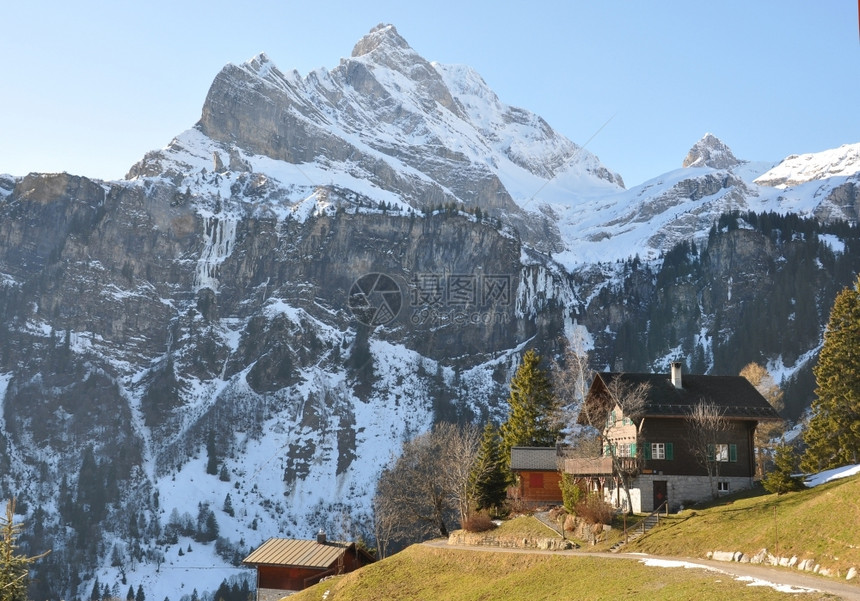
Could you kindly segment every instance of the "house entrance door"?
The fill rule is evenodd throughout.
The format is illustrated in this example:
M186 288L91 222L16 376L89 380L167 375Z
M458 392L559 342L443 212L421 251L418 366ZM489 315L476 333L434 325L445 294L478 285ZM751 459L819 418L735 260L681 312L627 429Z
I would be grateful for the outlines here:
M668 500L668 492L667 481L653 481L653 509L655 510Z

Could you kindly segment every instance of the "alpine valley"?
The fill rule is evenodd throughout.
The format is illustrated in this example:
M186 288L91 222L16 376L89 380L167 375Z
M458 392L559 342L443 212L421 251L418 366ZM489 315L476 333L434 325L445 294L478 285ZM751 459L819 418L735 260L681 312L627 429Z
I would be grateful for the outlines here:
M509 382L524 349L533 348L550 359L567 339L588 348L593 367L629 371L665 371L678 359L693 373L736 374L750 361L765 365L786 390L785 418L796 421L813 398L812 370L833 299L860 272L860 143L767 163L741 160L710 133L694 144L679 168L628 190L621 177L532 112L504 104L471 68L427 62L389 25L379 25L336 68L306 74L280 71L263 53L240 65L229 64L214 78L197 124L131 167L124 181L99 181L63 173L0 177L0 498L16 497L26 530L25 550L53 552L35 566L32 599L88 599L93 589L121 595L141 586L147 599L176 601L213 591L224 578L254 578L238 562L269 536L311 537L321 527L333 538L373 540L371 501L378 475L408 438L428 430L436 421L503 419Z

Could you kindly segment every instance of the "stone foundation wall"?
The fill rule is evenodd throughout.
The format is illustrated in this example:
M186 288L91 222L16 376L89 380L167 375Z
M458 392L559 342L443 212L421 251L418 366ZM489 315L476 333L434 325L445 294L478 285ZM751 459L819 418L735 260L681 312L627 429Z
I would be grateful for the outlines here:
M653 511L654 481L666 481L669 510L675 512L691 502L700 502L712 499L711 482L707 476L680 476L647 474L639 476L633 481L630 492L634 513L643 513ZM728 482L728 492L718 494L729 494L737 491L751 488L753 484L753 479L748 477L714 477L714 487L717 482ZM622 506L627 502L623 489L611 489L607 488L605 493L607 501L617 506Z

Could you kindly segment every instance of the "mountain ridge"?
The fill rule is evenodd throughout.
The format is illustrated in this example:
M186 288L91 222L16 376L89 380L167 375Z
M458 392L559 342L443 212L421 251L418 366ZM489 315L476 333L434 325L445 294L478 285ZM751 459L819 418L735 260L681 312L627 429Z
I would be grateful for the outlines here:
M195 564L181 550L194 543L195 555L226 566L250 546L272 534L309 536L323 526L332 536L369 536L374 479L403 441L441 421L502 419L507 387L521 352L530 347L555 358L564 340L582 339L596 366L654 371L681 357L695 371L735 369L735 361L762 361L786 379L808 371L834 292L858 270L856 219L857 168L779 189L753 183L772 166L741 161L728 167L692 166L663 174L632 189L588 151L559 135L537 115L504 104L472 68L434 64L420 58L390 26L382 26L357 43L358 54L329 71L282 72L263 54L221 70L208 91L198 123L132 166L125 181L105 182L59 173L0 178L0 493L18 495L59 547L40 572L44 598L81 594L97 574L102 582L119 579L119 567L109 565L113 546L133 563L153 599L175 594L175 582L160 579L159 566L179 570ZM388 322L360 321L375 290L362 278L382 274L401 302ZM187 524L208 521L207 511L218 513L220 552L200 541L210 534ZM77 566L86 584L72 586L67 566ZM241 510L231 515L221 509L227 493Z

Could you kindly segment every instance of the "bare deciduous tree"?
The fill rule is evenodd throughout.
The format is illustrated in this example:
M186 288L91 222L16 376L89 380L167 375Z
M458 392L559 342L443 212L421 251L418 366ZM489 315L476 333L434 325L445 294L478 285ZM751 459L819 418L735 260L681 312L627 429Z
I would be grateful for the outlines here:
M623 416L630 419L634 424L643 414L646 402L650 392L650 384L643 382L635 385L625 382L622 377L617 377L608 383L606 388L613 405L620 408ZM641 468L641 454L637 451L635 455L621 455L618 445L612 443L612 429L618 426L614 423L607 421L604 427L604 437L610 442L607 446L612 459L613 471L624 491L627 502L627 512L632 514L632 500L630 492L632 481Z
M636 454L623 452L618 443L624 435L623 427L634 428L633 439L635 440L635 422L642 416L651 388L649 383L643 382L635 384L626 380L622 374L614 374L613 378L607 378L600 394L589 402L583 404L584 420L600 432L604 455L611 456L613 473L619 484L624 491L627 502L627 511L632 513L632 500L630 492L631 483L641 467L641 455L638 448ZM617 407L621 411L621 418L628 418L631 423L619 425L615 420L609 419Z
M459 516L461 520L465 518L471 505L470 473L478 451L479 435L477 429L471 425L460 428L452 424L443 423L403 444L402 453L380 476L373 502L376 523L375 528L380 553L387 552L388 545L393 541L407 542L434 535L448 537L449 525Z
M689 444L691 451L698 464L706 469L709 479L712 496L716 499L717 493L714 479L719 476L719 465L720 459L717 455L717 449L720 434L727 429L727 423L722 411L717 405L710 401L701 400L693 408L687 419L689 426L688 430Z
M755 434L756 456L756 469L759 476L764 476L767 460L774 455L776 449L779 445L779 441L785 430L784 421L767 421L758 423ZM749 363L741 371L739 375L747 379L778 413L784 408L783 391L766 368L756 363Z
M574 444L576 439L582 434L576 427L577 421L594 374L589 365L589 358L584 337L580 331L576 330L573 336L562 341L563 351L559 360L553 360L551 369L553 388L557 397L561 400L562 409L559 416L563 422L563 430L567 436L569 443Z
M480 432L476 426L469 424L459 427L449 423L445 423L435 426L434 433L439 439L439 444L442 454L440 458L446 468L442 471L451 500L458 510L461 524L465 521L474 505L475 493L473 486L473 468L476 462L480 441Z

